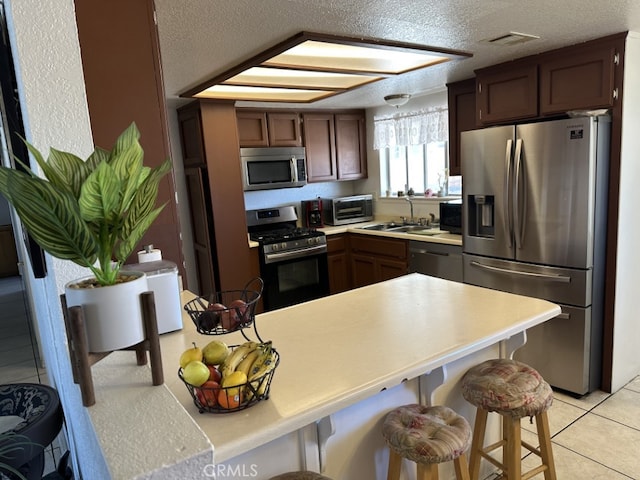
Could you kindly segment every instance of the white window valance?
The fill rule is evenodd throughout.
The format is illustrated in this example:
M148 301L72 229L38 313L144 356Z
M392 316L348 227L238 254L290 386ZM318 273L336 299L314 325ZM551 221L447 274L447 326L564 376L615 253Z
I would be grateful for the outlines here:
M448 140L448 110L444 107L432 108L392 115L374 117L374 149L378 150L389 147L417 145Z

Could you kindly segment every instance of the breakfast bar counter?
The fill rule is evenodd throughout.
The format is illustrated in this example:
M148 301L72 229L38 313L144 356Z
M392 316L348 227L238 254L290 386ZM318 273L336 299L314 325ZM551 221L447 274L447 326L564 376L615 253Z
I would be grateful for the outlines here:
M156 422L152 425L131 425L136 415L127 415L128 428L136 432L138 449L147 449L160 439L180 437L179 429L186 428L195 436L180 454L194 467L187 478L240 478L240 468L259 480L290 469L323 469L337 478L348 478L357 462L369 462L372 469L365 478L384 478L386 465L382 459L377 429L384 413L401 402L428 401L435 388L442 382L443 401L455 404L460 402L456 376L463 369L487 356L507 355L524 341L524 331L559 314L561 308L547 301L500 292L417 274L402 277L256 316L257 331L263 340L271 340L282 358L272 381L270 398L242 411L222 414L200 413L177 373L180 354L195 342L202 347L214 338L235 346L245 340L239 332L221 336L205 336L198 334L191 319L184 314L184 330L161 335L161 344L165 381L163 387L141 387L139 377L133 380L137 395L127 395L127 409L159 409L163 406L145 403L146 389L150 399L154 389L168 389L175 397L170 408L176 418L168 424ZM121 368L125 352L118 352L93 367L97 404L90 407L97 435L103 446L106 463L112 468L113 478L147 478L147 472L171 468L178 471L179 459L166 459L164 464L137 465L142 471L124 476L114 470L124 467L122 458L136 455L131 446L108 440L119 435L118 412L123 407L123 382L112 386L114 367ZM208 469L192 459L207 456L207 441L212 445L213 457ZM256 338L253 326L244 331L251 338ZM183 292L183 303L194 297L190 292ZM225 477L225 466L237 475ZM343 457L348 456L353 464L347 466Z

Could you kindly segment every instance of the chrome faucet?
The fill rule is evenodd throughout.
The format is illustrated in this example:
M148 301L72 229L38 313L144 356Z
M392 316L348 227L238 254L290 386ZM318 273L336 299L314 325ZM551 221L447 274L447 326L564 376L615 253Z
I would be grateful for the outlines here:
M404 198L410 205L410 219L409 223L411 224L415 224L414 215L413 203L409 196L406 196L405 194Z

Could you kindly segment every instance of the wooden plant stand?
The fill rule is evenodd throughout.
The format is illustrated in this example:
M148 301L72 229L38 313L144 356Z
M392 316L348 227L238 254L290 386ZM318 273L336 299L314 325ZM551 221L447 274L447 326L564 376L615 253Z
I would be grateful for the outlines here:
M91 371L90 367L113 352L89 352L85 328L84 313L81 306L67 307L65 294L60 295L68 341L74 382L80 386L83 404L87 407L95 404L95 394ZM153 291L141 293L140 297L145 331L145 339L139 343L121 350L134 350L136 354L137 364L141 366L146 365L147 361L146 351L149 351L150 364L152 377L152 385L157 386L163 384L164 380L155 305Z

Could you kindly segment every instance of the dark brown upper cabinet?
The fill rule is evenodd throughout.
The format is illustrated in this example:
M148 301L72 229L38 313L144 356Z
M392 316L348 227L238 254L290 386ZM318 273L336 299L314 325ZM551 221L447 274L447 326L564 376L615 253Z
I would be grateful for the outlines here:
M362 179L367 177L366 137L365 128L365 115L363 111L351 113L310 112L302 114L304 144L306 151L308 182L315 182Z
M513 121L519 119L532 118L538 116L538 70L536 64L526 64L515 66L506 66L502 64L495 67L491 67L476 71L476 99L477 115L476 122L480 125L485 125Z
M329 113L302 113L303 125L303 129L304 145L306 149L307 173L309 182L336 181L338 177L337 175L334 114Z
M601 45L592 45L588 47L574 47L568 52L561 52L551 55L540 64L540 114L549 115L580 109L608 108L613 106L617 93L615 89L615 71L619 63L619 46L614 42L606 42Z
M471 78L463 81L447 84L449 117L449 175L461 175L460 140L460 132L471 130L476 128L476 107L475 78Z
M367 160L366 145L365 122L365 115L363 114L335 114L335 121L336 151L337 173L339 180L351 180L367 178Z
M251 110L237 109L236 113L238 129L239 147L264 147L271 146L275 147L288 146L301 146L302 142L300 126L300 115L296 112L271 112Z

